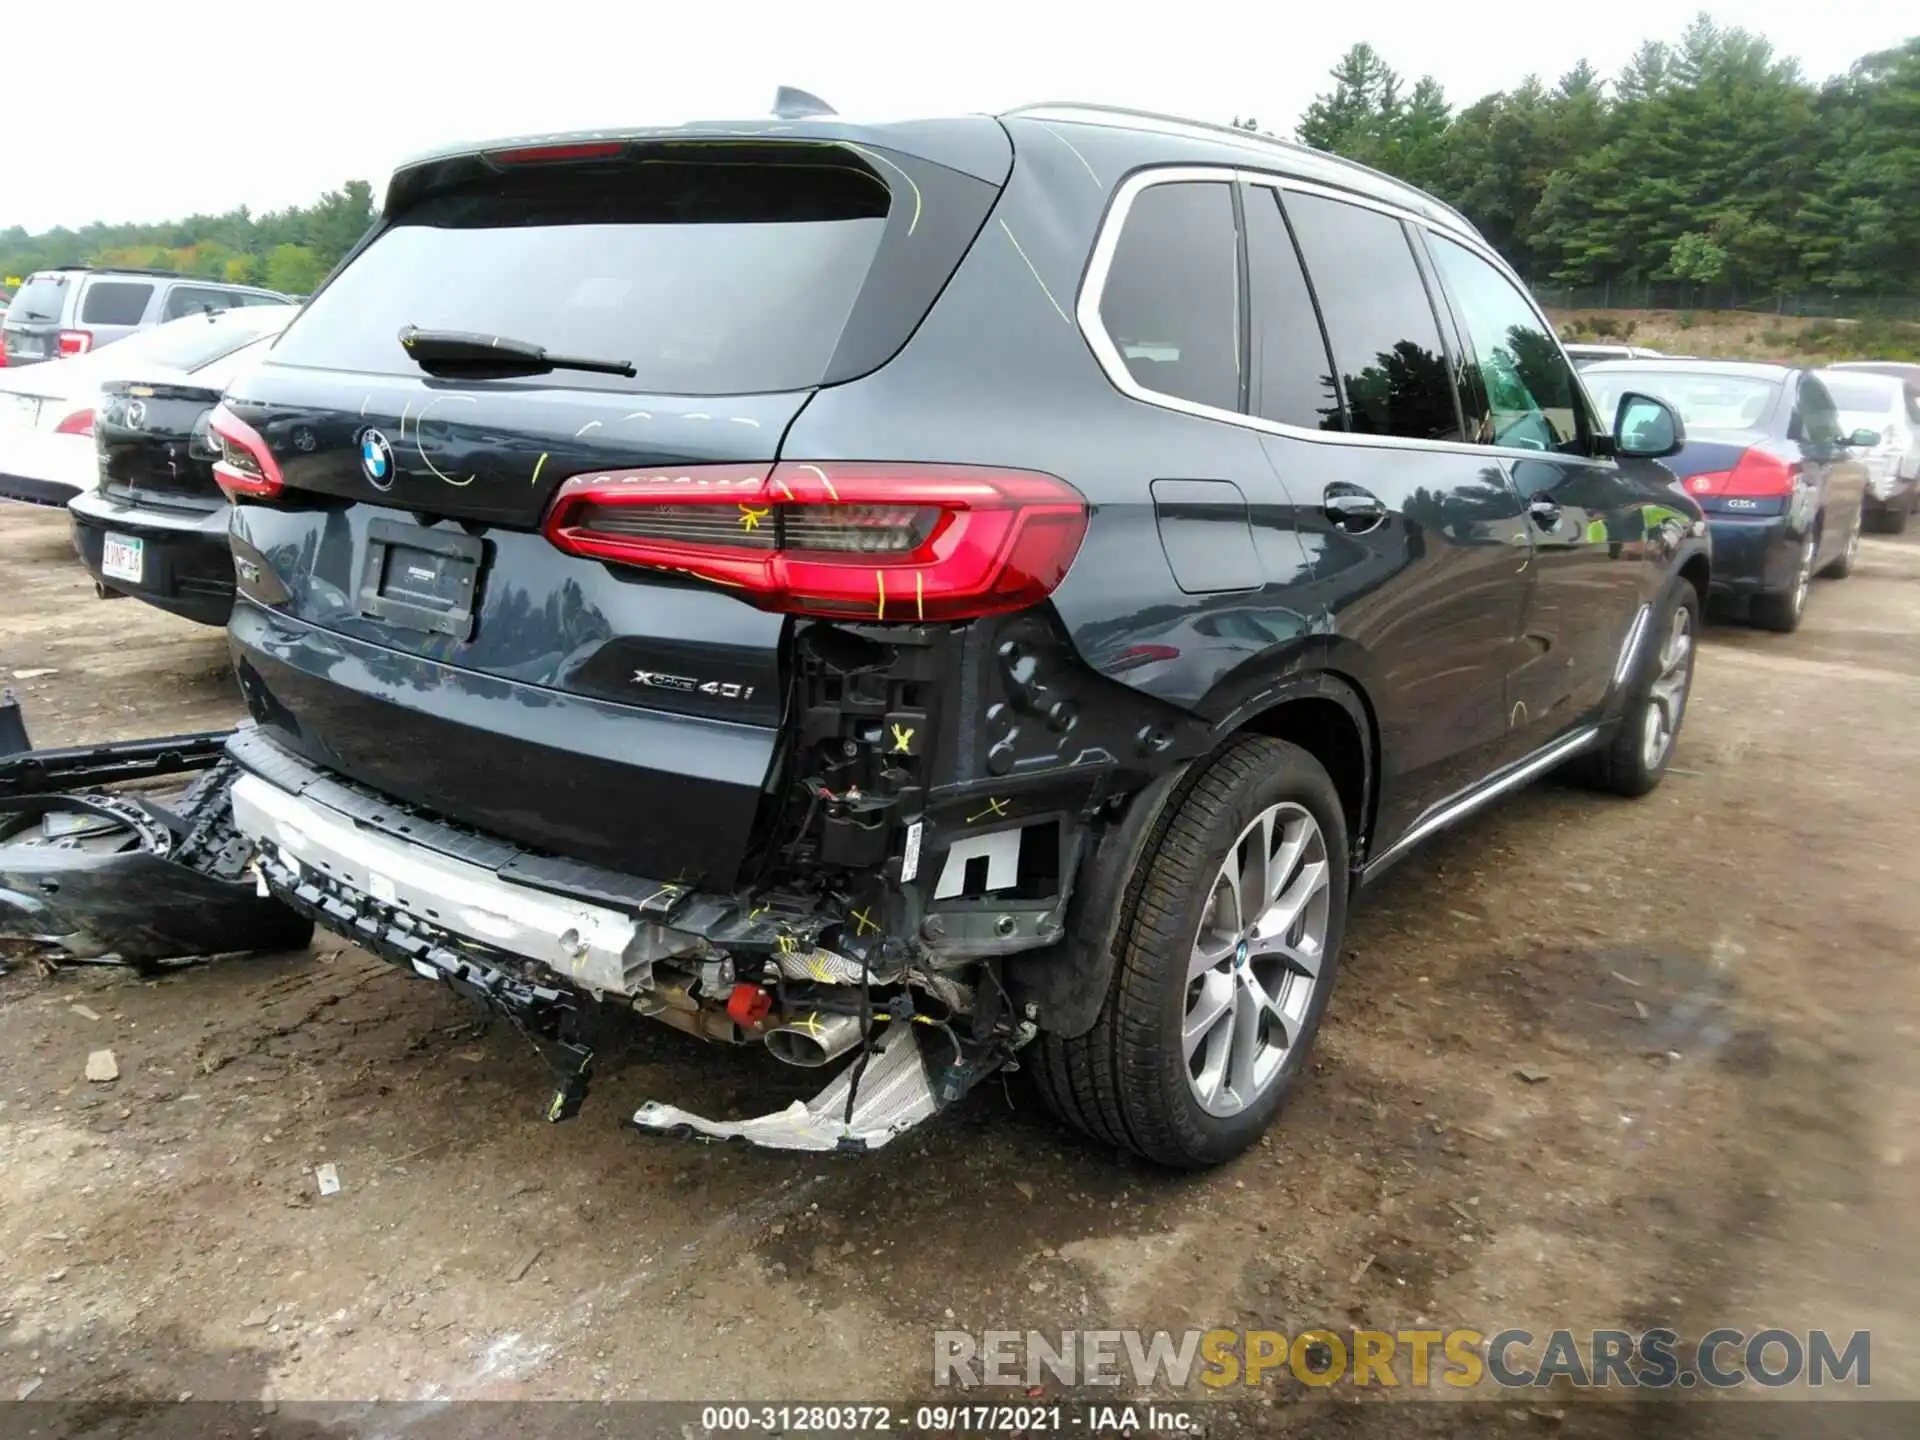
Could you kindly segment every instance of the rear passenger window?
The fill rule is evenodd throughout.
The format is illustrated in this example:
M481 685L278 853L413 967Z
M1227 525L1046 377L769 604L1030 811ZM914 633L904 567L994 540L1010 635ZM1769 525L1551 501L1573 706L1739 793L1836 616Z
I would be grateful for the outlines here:
M1100 322L1136 383L1157 393L1232 412L1240 409L1240 360L1238 240L1229 183L1200 181L1158 184L1140 190L1127 212L1101 296Z
M1245 192L1255 413L1265 419L1306 428L1344 429L1340 399L1320 324L1295 245L1280 210L1278 193L1267 187L1251 187Z
M1482 444L1575 453L1580 447L1577 391L1572 367L1537 312L1515 286L1484 259L1452 241L1435 236L1430 249L1467 332L1467 343L1488 403L1487 413L1468 416L1468 438Z
M151 284L108 281L96 281L87 288L82 304L80 324L123 325L138 325L141 321L154 288Z
M1458 439L1458 419L1448 362L1431 302L1401 222L1385 213L1314 195L1289 192L1283 200L1317 297L1343 391L1348 428L1354 433L1436 440Z
M161 317L163 321L206 312L220 313L232 307L234 298L231 292L192 286L175 286L169 294Z

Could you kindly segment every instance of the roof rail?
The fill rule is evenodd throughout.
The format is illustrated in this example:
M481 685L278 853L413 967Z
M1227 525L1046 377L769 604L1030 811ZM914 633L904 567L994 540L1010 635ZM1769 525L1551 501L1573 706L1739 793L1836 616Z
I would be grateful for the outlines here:
M1400 190L1416 196L1452 217L1470 233L1479 234L1471 221L1455 207L1404 180L1356 161L1285 138L1244 128L1126 106L1069 100L1056 100L1025 104L1000 113L1004 116L1016 116L1032 112L1055 110L1071 110L1203 131L1239 141L1322 157L1385 182Z
M116 265L97 265L86 262L45 267L55 271L75 271L152 276L164 278L203 279L209 284L226 285L231 283L207 277L196 277L183 272L164 269Z

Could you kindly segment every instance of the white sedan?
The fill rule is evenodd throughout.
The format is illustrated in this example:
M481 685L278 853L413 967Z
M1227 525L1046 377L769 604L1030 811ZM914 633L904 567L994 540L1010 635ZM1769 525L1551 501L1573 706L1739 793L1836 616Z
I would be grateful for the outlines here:
M93 436L94 413L104 382L127 379L164 381L192 374L247 346L279 334L300 308L293 305L239 307L215 314L187 316L134 335L88 355L26 367L0 369L0 498L63 506L76 495L93 489L98 484L98 463Z

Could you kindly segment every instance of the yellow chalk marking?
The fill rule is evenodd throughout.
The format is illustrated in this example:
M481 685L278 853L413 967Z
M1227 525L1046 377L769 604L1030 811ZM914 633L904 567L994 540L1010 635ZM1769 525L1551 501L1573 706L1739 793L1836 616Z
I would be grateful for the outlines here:
M856 938L870 931L878 933L880 928L871 918L868 911L857 909L852 912L852 916L856 924Z
M875 570L878 596L876 619L884 620L886 601L886 595L884 581L884 571Z
M530 483L537 485L540 475L548 457L548 452L543 452L537 461L533 471Z
M738 504L740 515L740 525L743 531L753 532L770 514L770 507L757 508L746 504Z
M795 943L793 937L784 933L776 935L776 947L782 955L789 955L795 953Z
M1004 219L1000 219L998 224L1056 312L1067 324L1072 322L1036 268L1007 225Z
M820 1023L818 1012L810 1012L807 1016L797 1019L792 1023L792 1027L812 1036L817 1036L824 1033L824 1026Z
M915 570L916 605L917 619L924 621L924 577L921 571Z
M797 500L793 493L783 480L776 477L773 482L783 497L790 501Z
M799 468L810 471L818 476L833 501L838 502L839 496L826 472L818 466L810 464L802 464Z
M984 818L1005 816L1008 812L1007 802L1001 799L990 798L986 809L977 814L967 818L967 824L975 823Z
M916 730L895 724L891 728L894 742L893 753L910 753L911 743Z

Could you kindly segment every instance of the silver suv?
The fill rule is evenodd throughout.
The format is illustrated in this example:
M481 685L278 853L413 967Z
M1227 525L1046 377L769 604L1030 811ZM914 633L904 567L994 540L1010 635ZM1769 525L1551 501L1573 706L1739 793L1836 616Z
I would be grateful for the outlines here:
M158 323L201 312L215 313L239 306L287 304L292 298L272 291L152 270L69 267L32 273L14 297L0 328L0 344L8 367L83 354Z

